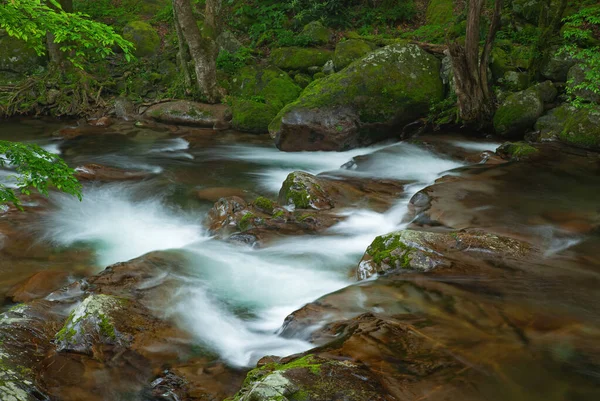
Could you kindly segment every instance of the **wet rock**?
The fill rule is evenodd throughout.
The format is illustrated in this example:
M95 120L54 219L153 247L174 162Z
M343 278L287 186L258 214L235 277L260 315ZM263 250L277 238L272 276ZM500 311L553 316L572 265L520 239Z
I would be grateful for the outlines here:
M506 158L510 160L521 160L532 156L538 153L537 149L526 142L507 142L500 146L496 151L501 157Z
M310 174L298 171L290 174L285 180L279 193L279 202L281 205L292 206L299 209L307 209L322 210L334 208L334 202L330 197L326 190L326 184L318 178Z
M123 37L134 44L135 48L133 52L136 57L147 57L155 55L159 51L161 42L158 34L154 28L151 25L144 21L130 21L123 29Z
M324 66L326 62L332 58L333 52L329 50L313 48L289 47L277 48L272 50L269 60L276 66L284 70L301 71L308 71L312 67L320 67Z
M285 363L272 363L253 370L248 375L243 387L237 395L232 398L233 401L264 401L277 399L282 401L303 399L304 400L327 400L342 399L350 401L367 400L380 401L393 399L385 390L373 374L358 363L347 361L330 360L309 355L299 358L292 359Z
M152 173L145 171L132 171L95 164L88 164L86 165L75 168L76 173L75 175L78 180L83 181L102 181L106 182L117 181L142 180L154 175Z
M19 303L22 302L27 302L36 299L43 298L69 282L69 273L62 271L47 270L36 273L14 286L8 291L6 296L13 302Z
M118 345L123 341L120 335L115 328L114 324L115 316L122 307L124 301L112 296L104 295L90 295L81 302L71 313L63 327L56 335L57 350L81 353L92 355L93 349L97 344Z
M105 116L97 119L88 120L88 124L92 126L101 127L108 127L112 125L113 121L108 117Z
M452 263L452 253L468 251L472 254L480 253L488 257L492 256L520 258L525 257L529 252L531 248L528 244L509 238L481 232L437 232L404 230L376 238L368 248L357 269L357 279L362 280L368 278L375 274L381 274L396 270L408 270L427 271L440 267L450 267Z
M225 129L230 125L231 117L231 112L228 106L224 105L212 105L182 100L157 104L152 106L145 111L144 115L156 121L168 124L173 124L186 125L219 129Z
M223 229L227 227L234 228L238 226L237 221L243 219L249 212L247 209L247 203L242 198L235 196L230 197L221 198L210 211L208 215L208 226L211 231L215 231Z
M397 44L380 49L353 63L342 71L315 81L305 89L299 99L285 107L269 126L269 131L279 149L286 151L319 150L338 151L372 143L398 134L398 129L428 113L430 102L441 100L443 93L443 84L439 73L441 64L438 60L415 45L405 45Z
M336 71L340 71L354 61L363 57L377 48L378 47L370 42L358 39L350 39L339 42L336 46L335 53L333 61Z

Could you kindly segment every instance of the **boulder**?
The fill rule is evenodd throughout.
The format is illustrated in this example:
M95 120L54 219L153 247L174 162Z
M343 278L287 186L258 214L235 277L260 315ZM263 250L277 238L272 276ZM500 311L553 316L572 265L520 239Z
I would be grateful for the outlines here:
M370 42L358 39L349 39L344 41L339 42L336 47L333 61L336 71L340 71L354 61L363 57L367 54L375 50L377 46Z
M101 295L91 295L84 299L71 313L63 327L56 335L57 350L74 352L92 355L94 346L99 343L113 345L121 342L121 337L114 326L114 315L120 309L124 301L115 297L99 294Z
M19 39L14 38L10 36L0 36L0 65L0 71L12 73L17 75L26 74L33 72L42 65L42 60L37 54L34 49L25 42Z
M303 89L307 87L312 81L313 80L310 75L302 73L299 73L294 76L294 81L299 87Z
M568 92L586 102L595 103L600 104L600 88L597 88L595 92L590 89L584 88L580 88L578 87L586 82L586 73L588 72L588 68L578 63L569 69L567 77L567 88Z
M239 49L243 47L243 45L235 36L230 30L225 30L217 37L216 42L220 50L229 52L230 53L236 53Z
M356 61L342 71L313 82L302 93L299 99L285 107L270 124L269 130L278 148L285 151L322 150L338 151L372 143L398 134L399 128L427 114L431 103L442 100L444 89L440 74L441 61L414 45L395 44L375 51L364 58Z
M231 119L231 109L226 105L220 104L216 105L206 104L182 100L157 104L150 107L143 114L156 121L169 124L194 126L218 129L225 129L229 127Z
M505 86L511 90L518 91L525 90L528 86L529 82L529 78L528 73L524 72L508 71L504 75L503 80Z
M304 172L297 171L288 175L279 193L279 202L281 205L292 206L299 209L312 209L317 210L330 209L334 207L334 203L330 196L326 190L326 184L317 177Z
M273 49L270 56L270 61L276 66L285 70L293 70L308 71L312 67L323 67L328 60L332 59L333 52L325 49L293 47L286 47Z
M480 231L468 232L463 231L447 232L440 232L420 231L408 229L377 237L369 247L358 266L356 275L358 280L364 280L376 274L387 273L391 271L413 270L425 272L438 267L450 267L453 262L453 254L459 255L467 249L473 254L478 253L487 258L496 255L501 258L512 257L522 258L530 252L530 246L514 239Z
M230 93L233 99L232 103L233 127L240 130L257 133L266 133L270 122L285 105L295 100L299 95L302 89L285 72L274 66L264 66L254 65L242 68L232 79Z
M144 21L131 21L123 28L123 38L133 43L135 47L134 54L137 57L147 57L155 55L159 51L161 42L158 34L156 31L151 25Z
M550 80L560 82L566 82L569 70L577 62L565 53L558 53L558 48L554 48L550 53L551 55L542 65L540 71L543 77Z
M532 128L537 120L542 114L544 110L544 104L538 90L531 88L524 91L517 92L507 97L497 109L493 119L494 128L497 134L503 137L513 138L518 137L523 137L526 132Z
M309 39L310 44L315 45L324 45L330 42L332 35L331 30L324 26L318 21L314 21L304 26L301 34Z
M600 148L600 106L578 109L568 106L562 111L568 111L567 117L564 121L562 129L558 136L561 141L578 147L599 150Z
M389 401L393 399L377 379L375 375L359 363L344 360L326 359L310 355L299 357L289 358L284 362L276 362L267 359L261 366L249 372L242 388L230 401L266 401L277 400L282 401L305 400L332 400L359 401L365 400L378 401Z

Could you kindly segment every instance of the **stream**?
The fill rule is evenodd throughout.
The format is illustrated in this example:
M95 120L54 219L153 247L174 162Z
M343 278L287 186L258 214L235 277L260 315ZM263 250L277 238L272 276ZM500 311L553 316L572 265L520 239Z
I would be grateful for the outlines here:
M309 336L281 336L282 325L287 316L306 305L330 294L346 294L349 312L362 302L365 310L386 309L385 302L370 305L369 295L361 295L361 286L386 286L373 280L358 284L353 273L365 250L376 236L404 228L411 222L406 220L410 197L444 175L472 174L469 165L477 164L453 155L457 153L473 155L497 149L499 143L446 134L439 139L452 154L445 154L407 142L379 144L371 147L336 153L311 152L283 153L274 148L269 137L248 135L231 131L216 134L199 131L184 135L161 128L139 128L117 125L101 135L83 135L74 139L60 139L51 135L66 125L62 122L24 119L0 123L0 139L34 143L62 157L73 167L91 163L152 173L147 179L135 181L84 183L83 200L52 192L49 203L35 219L24 219L17 229L25 235L33 235L38 246L47 246L56 253L78 251L90 256L66 262L57 257L37 256L12 250L10 263L0 261L0 295L32 273L47 269L68 269L71 281L98 273L111 264L122 262L156 251L175 254L184 261L175 278L177 282L168 298L156 300L153 306L163 318L172 320L192 338L192 342L234 368L252 367L265 355L285 356L312 349ZM275 199L287 174L298 170L343 180L354 178L404 182L404 190L386 210L368 208L360 203L334 211L342 220L319 234L277 238L261 247L249 247L215 238L208 231L205 224L207 214L214 202L196 196L202 189L232 189ZM586 235L555 235L556 226L533 222L525 223L520 214L512 216L510 196L508 192L496 205L476 205L472 207L503 208L500 213L514 231L538 230L548 258L570 255L564 269L585 270L592 282L598 282L597 249ZM582 319L594 333L600 329L597 312L598 291L583 287L584 295L561 298L557 310L573 312L573 319ZM399 289L398 301L386 301L392 305L402 302L410 310L429 308L421 293ZM555 303L554 295L566 292L546 286L543 298L535 296L541 288L529 289L516 285L510 304L522 299L523 291L531 291L537 303L548 297L550 304ZM594 362L577 364L577 369L586 366L587 387L599 385L600 372ZM582 208L598 202L598 187L592 182L588 192L577 190L589 201ZM575 397L537 398L528 389L513 400L585 399ZM544 380L558 380L568 387L569 381L560 379L560 370L538 376ZM332 318L324 316L305 332L311 333ZM0 182L11 185L10 170L0 171ZM589 298L589 308L579 308L582 298ZM495 227L497 216L485 223L481 226ZM555 351L569 353L567 345ZM529 360L537 370L539 361ZM588 261L578 265L573 258ZM492 283L492 287L502 287L503 283ZM473 300L481 295L474 289ZM7 300L2 308L13 306Z

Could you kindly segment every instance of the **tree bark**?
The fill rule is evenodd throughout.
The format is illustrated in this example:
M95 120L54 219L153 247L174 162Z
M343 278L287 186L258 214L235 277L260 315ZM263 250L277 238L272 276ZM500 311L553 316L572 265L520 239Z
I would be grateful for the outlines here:
M189 56L188 48L183 35L181 28L177 11L174 3L173 8L174 23L178 41L178 49L177 58L180 70L183 75L185 85L187 89L191 88L192 83L190 74L188 66Z
M58 45L54 40L55 38L53 34L48 32L46 35L46 42L50 64L52 66L60 70L64 70L66 60L60 49ZM68 13L73 13L73 0L60 0L59 4L60 3L62 10Z
M500 17L503 4L503 0L495 0L494 12L481 56L479 55L480 29L485 0L471 0L469 4L465 42L464 46L456 42L448 45L449 51L454 72L454 77L460 117L468 125L476 124L480 128L488 124L493 116L495 108L494 101L489 85L487 71L494 39L500 25Z
M208 103L216 103L220 100L221 96L216 77L216 60L218 53L218 47L216 43L216 38L219 34L220 26L219 22L221 6L221 0L206 0L205 12L204 31L202 34L196 22L190 0L173 0L179 22L183 36L189 48L189 51L194 64L194 68L198 87Z

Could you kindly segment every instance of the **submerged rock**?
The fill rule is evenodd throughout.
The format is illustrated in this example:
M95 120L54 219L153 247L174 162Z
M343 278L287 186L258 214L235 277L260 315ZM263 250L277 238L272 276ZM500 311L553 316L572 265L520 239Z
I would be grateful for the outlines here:
M224 129L229 127L231 119L231 112L228 106L224 105L213 105L194 102L182 100L162 103L151 106L143 114L156 121L168 124L197 126L218 129Z
M372 143L398 134L398 129L428 113L430 103L441 100L443 96L443 85L440 75L440 61L415 45L395 44L378 50L353 63L342 71L312 82L304 91L298 100L285 107L269 126L269 130L278 148L285 151L319 150L338 151Z
M141 180L152 176L155 174L145 171L132 171L95 164L86 164L88 165L80 166L75 168L76 173L75 175L78 180L83 181L118 181Z

